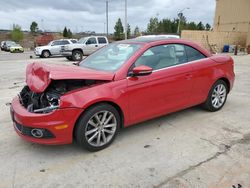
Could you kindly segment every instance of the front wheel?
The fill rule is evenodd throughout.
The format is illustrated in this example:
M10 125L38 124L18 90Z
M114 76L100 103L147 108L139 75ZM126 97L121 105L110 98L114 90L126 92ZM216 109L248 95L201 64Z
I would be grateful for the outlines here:
M108 104L103 103L92 107L87 110L79 119L75 130L75 135L77 143L81 145L86 149L90 151L97 151L105 148L109 146L113 141L120 127L121 121L120 115L119 114L117 110L112 106Z
M83 54L80 50L74 50L72 53L72 57L73 61L78 61L82 60Z
M50 53L48 50L44 50L42 53L42 57L46 58L50 57L51 54Z
M216 111L220 110L224 105L226 101L229 88L228 87L226 83L222 80L218 80L212 87L209 93L208 97L206 101L203 105L204 108L208 110L213 112Z

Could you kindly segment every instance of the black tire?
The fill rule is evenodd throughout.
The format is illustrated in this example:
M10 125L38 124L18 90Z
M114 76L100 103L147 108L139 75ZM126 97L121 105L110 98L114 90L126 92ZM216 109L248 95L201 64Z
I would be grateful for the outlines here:
M111 105L104 103L103 103L93 106L86 110L86 112L81 115L76 125L74 134L75 136L76 141L79 145L84 147L86 150L91 151L98 151L103 149L107 147L112 143L115 138L116 135L120 128L121 123L121 119L119 114L117 110ZM108 127L111 129L105 128L102 128L110 131L111 132L112 130L112 135L109 135L110 133L106 133L105 130L100 130L101 126L101 125L100 125L96 127L90 124L89 121L94 122L94 120L96 116L96 113L98 117L100 121L101 119L102 121L104 116L104 120L105 120L107 116L107 120L110 114L113 118L109 120L111 121L115 120L116 124L117 125L110 123L105 124L113 125L113 127ZM89 142L94 142L95 139L92 139L92 141L89 141L95 134L96 141L98 144L98 137L99 139L99 146L95 145L94 144ZM108 114L102 116L98 115L98 113L104 113L107 111ZM85 135L89 133L86 133L94 130L92 129L100 129L91 133L91 134L87 135ZM94 123L96 126L98 121ZM106 138L106 142L105 144L105 140ZM104 127L106 126L102 125ZM89 137L91 138L86 138Z
M49 50L43 50L42 52L42 56L43 58L47 58L51 56L49 55L51 55Z
M72 56L67 56L66 59L69 59L67 60L72 61L72 59L73 61Z
M83 56L83 53L79 50L74 50L72 53L72 57L73 61L81 61Z
M222 80L219 80L215 82L211 88L208 95L207 99L206 99L205 103L202 104L202 107L207 110L213 112L220 110L224 105L227 99L227 97L229 89L226 83ZM215 90L215 89L219 87L220 84L222 88L224 87L226 91L225 90L225 95L223 99L224 99L222 103L220 100L221 104L217 106L214 104L213 103L213 98L217 98L213 96L217 94L214 94Z

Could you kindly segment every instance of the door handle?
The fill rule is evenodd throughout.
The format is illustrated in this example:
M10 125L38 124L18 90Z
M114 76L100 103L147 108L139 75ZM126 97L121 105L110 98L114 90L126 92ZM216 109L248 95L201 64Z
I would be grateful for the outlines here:
M95 47L98 47L98 45L95 45Z
M186 79L190 80L193 76L193 75L189 73L190 74L186 74L185 77Z

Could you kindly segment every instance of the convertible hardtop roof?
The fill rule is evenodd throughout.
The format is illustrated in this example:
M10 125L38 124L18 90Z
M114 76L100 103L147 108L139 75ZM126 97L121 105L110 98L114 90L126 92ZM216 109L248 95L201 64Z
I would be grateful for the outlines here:
M184 44L192 47L196 49L206 56L206 57L210 57L212 55L211 52L210 52L204 48L203 48L195 43L191 41L183 39L175 38L157 37L145 37L139 38L140 37L132 39L131 39L119 41L118 43L124 44L133 43L145 44L154 45L162 44L170 42L171 43L175 43Z

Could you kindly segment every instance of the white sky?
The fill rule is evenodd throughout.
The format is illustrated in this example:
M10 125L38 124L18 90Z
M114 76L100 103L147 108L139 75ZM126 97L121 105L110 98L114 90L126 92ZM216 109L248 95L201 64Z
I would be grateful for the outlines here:
M66 26L75 32L86 31L104 32L106 19L106 6L105 4L106 0L0 0L0 29L11 29L13 24L14 23L20 25L24 30L28 30L32 21L36 21L41 29L56 31L62 31L65 26ZM166 18L170 18L172 19L177 17L177 13L184 8L188 7L191 9L183 11L188 21L193 21L197 22L201 21L205 24L208 23L212 26L214 17L215 5L215 0L208 0L204 1L194 0L183 0L179 1L175 0L127 0L128 4L128 22L133 30L137 24L141 30L146 30L150 17L158 15L159 19ZM109 31L113 33L115 23L119 17L120 17L124 23L124 0L109 0Z

